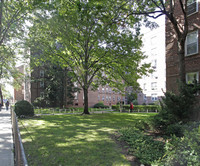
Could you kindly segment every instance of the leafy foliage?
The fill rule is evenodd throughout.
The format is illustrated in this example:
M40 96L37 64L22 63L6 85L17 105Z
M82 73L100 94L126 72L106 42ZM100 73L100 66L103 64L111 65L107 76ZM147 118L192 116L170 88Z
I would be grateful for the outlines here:
M126 14L122 8L125 4L125 2L112 0L108 1L80 1L78 0L65 2L57 0L49 4L48 5L48 12L42 12L40 11L34 15L33 26L30 30L30 38L42 49L46 59L59 63L61 66L70 68L70 73L73 78L84 91L84 108L85 113L88 113L88 88L96 88L100 85L107 85L123 91L125 86L130 85L134 87L138 87L137 79L139 78L148 71L149 64L140 65L140 61L145 58L140 49L142 45L140 34L139 33L141 16L130 17L126 19L124 17ZM56 44L56 43L60 45L59 50ZM38 43L42 43L39 46ZM122 85L122 80L124 81Z
M169 125L175 124L179 122L180 123L189 121L191 112L194 108L195 99L196 87L192 87L187 85L181 85L180 88L181 89L179 94L177 95L171 92L167 92L165 93L165 97L162 98L161 105L161 110L157 116L155 116L154 123L155 128L165 133L167 132L169 135ZM175 129L173 130L178 130L178 128L176 129L174 128L175 126L172 127Z
M34 116L34 109L32 105L27 101L26 100L23 100L16 102L14 108L14 110L16 114L18 117L23 116Z
M139 129L135 128L124 128L119 131L120 135L121 133L120 139L128 143L129 147L129 152L138 158L142 164L150 164L155 160L157 160L163 156L164 152L164 144L161 142L153 140L153 138L149 136L145 135Z
M109 108L109 106L104 105L103 102L100 102L96 104L95 103L94 108Z
M44 81L45 82L44 91L44 95L39 97L35 99L34 104L35 106L44 107L61 107L59 108L65 107L68 105L73 104L74 94L76 92L79 90L77 87L74 87L74 82L73 84L72 79L69 74L69 70L65 68L64 69L62 68L57 64L49 62L46 62L45 65L39 67L44 71L44 76L41 78L33 78L33 81L36 82ZM32 63L33 69L36 64L33 61Z
M156 162L155 161L155 165L169 166L174 165L183 165L194 166L198 166L200 162L200 128L199 123L195 123L197 124L196 126L191 128L191 125L189 125L187 130L184 131L184 133L183 137L176 137L174 134L171 139L171 140L168 141L165 146L165 154L161 159Z

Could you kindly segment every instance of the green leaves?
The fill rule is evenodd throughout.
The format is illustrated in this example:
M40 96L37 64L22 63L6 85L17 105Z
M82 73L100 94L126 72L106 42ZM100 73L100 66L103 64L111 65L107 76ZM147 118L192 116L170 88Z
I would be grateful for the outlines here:
M161 158L164 153L164 144L161 142L153 140L153 138L142 133L139 129L132 127L128 128L124 128L119 131L120 135L121 133L120 140L122 140L129 144L129 153L130 153L138 158L142 164L150 164L155 160L159 160L157 159Z

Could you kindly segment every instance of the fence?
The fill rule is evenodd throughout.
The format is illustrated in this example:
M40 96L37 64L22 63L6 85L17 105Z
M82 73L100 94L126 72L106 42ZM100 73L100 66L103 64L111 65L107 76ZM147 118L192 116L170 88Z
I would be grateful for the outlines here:
M14 146L15 162L15 166L28 166L27 160L25 154L23 146L21 139L20 133L19 131L17 118L15 113L11 108L12 127L13 131Z

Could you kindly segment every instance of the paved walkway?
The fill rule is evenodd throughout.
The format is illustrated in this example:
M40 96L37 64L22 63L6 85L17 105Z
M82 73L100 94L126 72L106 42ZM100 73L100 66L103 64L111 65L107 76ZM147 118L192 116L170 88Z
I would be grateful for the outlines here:
M14 166L14 160L13 145L12 130L11 119L11 115L10 110L8 111L5 110L5 108L0 111L0 166Z

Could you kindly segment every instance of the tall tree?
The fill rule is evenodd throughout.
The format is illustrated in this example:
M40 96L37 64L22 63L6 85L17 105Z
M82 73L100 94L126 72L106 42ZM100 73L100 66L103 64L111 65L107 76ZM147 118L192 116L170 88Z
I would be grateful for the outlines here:
M34 25L30 31L30 38L41 41L39 42L44 45L48 45L44 54L45 56L55 62L55 61L70 69L70 74L83 90L84 94L84 113L89 115L88 108L88 89L107 84L123 91L125 86L130 85L134 87L138 87L137 79L147 72L149 65L147 64L140 64L140 61L145 58L145 57L140 50L142 43L139 32L140 26L141 16L130 16L127 20L123 8L127 4L126 1L104 0L89 1L83 0L67 1L65 2L57 0L48 5L51 10L45 13L41 13L41 9L35 16L34 21ZM56 46L60 45L59 50ZM55 41L58 45L54 45Z
M179 80L184 84L186 83L185 70L185 43L188 32L188 28L189 29L191 25L188 24L189 19L188 16L188 5L193 1L189 0L165 0L167 1L161 0L152 0L136 1L132 0L128 3L132 5L130 5L125 7L124 9L127 13L127 17L134 15L144 15L155 19L163 15L165 15L167 19L171 22L172 28L172 29L175 33L177 41L174 38L174 42L178 41L177 42L178 46L178 50L177 52L179 60ZM137 10L134 10L136 9L131 7L133 6L137 6ZM178 9L180 13L181 11L181 14L176 14Z
M45 62L45 64L41 66L34 66L34 61L32 61L31 65L34 71L34 68L40 68L43 72L42 76L37 78L33 77L32 78L32 82L39 82L44 81L44 94L36 99L34 103L39 106L44 107L46 106L51 107L57 107L64 108L69 105L73 104L74 97L74 93L77 92L78 89L74 86L72 81L70 80L73 79L69 76L66 68L61 68L59 64L57 64L49 62Z
M6 80L8 78L13 77L17 79L20 74L19 74L15 68L16 56L15 57L16 53L14 50L16 49L16 42L23 38L23 34L25 30L24 22L27 15L31 8L33 8L36 3L34 2L22 0L12 0L14 1L6 0L0 0L0 84L0 94L2 104L3 102L3 97L1 89L1 85L3 81L2 79Z

